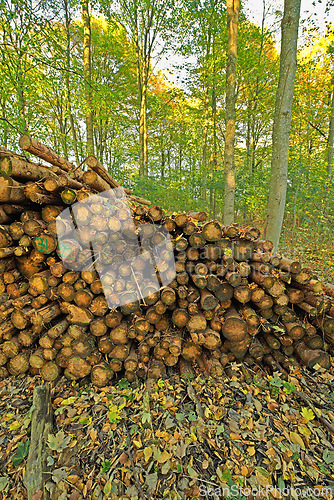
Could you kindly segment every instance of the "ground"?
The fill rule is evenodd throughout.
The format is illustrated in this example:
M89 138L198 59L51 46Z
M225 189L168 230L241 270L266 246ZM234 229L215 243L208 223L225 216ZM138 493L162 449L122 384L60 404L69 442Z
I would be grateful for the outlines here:
M131 387L125 379L115 380L111 386L99 389L83 381L80 385L62 378L53 385L54 430L48 441L51 498L60 499L154 499L233 498L240 500L243 492L247 498L259 498L266 489L271 489L269 496L280 498L279 491L290 494L297 499L305 492L305 498L331 498L329 488L334 489L334 427L329 423L334 421L333 403L334 395L334 373L318 367L315 371L293 369L287 381L277 373L272 376L261 370L254 372L243 364L235 364L223 380L204 379L199 375L193 380L181 380L174 369L167 378ZM34 386L43 382L37 378L19 378L0 381L0 444L2 451L0 470L0 488L3 500L27 498L23 481L29 441L32 398ZM249 496L248 488L254 488L254 495Z

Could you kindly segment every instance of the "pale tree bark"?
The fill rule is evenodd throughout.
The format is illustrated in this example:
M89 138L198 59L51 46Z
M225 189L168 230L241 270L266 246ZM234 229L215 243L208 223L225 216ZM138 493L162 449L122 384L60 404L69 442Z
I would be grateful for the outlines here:
M150 31L152 27L152 23L154 14L154 7L148 6L148 8L153 10L148 10L147 15L145 18L145 27L142 26L142 20L138 12L139 8L136 4L134 7L134 39L136 55L137 81L138 87L139 109L139 135L140 157L140 165L139 172L141 176L147 176L148 172L148 140L147 117L147 93L150 70L151 56L151 49ZM140 29L144 30L140 33Z
M89 11L89 0L83 0L82 5L82 17L84 25L84 37L83 56L84 66L85 88L85 97L86 102L85 111L86 117L87 155L94 155L93 126L92 102L91 81L91 31Z
M205 89L204 112L204 124L203 135L202 158L202 199L205 203L207 199L207 156L208 122L208 118L209 96L207 82L205 82Z
M332 179L333 163L334 141L334 86L333 88L332 100L331 107L331 112L329 128L328 141L328 147L327 156L328 160L327 167L328 180L330 181Z
M71 96L70 83L70 58L71 44L70 27L71 21L69 7L69 0L64 0L63 4L65 12L65 19L66 39L67 43L66 48L66 60L67 66L66 77L66 92L68 109L70 121L71 131L73 144L77 165L81 164L80 163L77 145L77 140L75 127L74 118L72 110Z
M216 133L217 117L216 94L216 54L215 37L214 33L212 43L212 60L213 58L212 67L212 108L212 148L210 162L210 169L211 181L213 181L216 175L217 169L217 137ZM216 205L216 188L211 185L210 188L210 218L215 217Z
M116 0L113 2L108 2L113 6L111 10L115 7L112 17L117 19L126 30L130 39L134 44L136 60L137 83L138 87L139 121L139 155L140 159L139 172L140 176L144 177L148 175L148 141L147 97L149 90L149 82L152 69L151 64L151 60L157 46L160 45L160 55L164 50L161 44L164 38L164 33L169 30L170 18L170 14L175 7L173 0Z
M276 251L278 246L283 222L286 198L288 166L289 150L289 141L291 122L291 116L295 81L298 32L301 0L285 0L284 5L284 13L281 28L281 47L279 80L276 95L274 120L272 140L272 150L271 173L266 225L265 230L265 237L273 242L274 246L274 251Z
M237 45L238 23L240 4L239 0L227 0L227 20L228 42L227 62L226 71L226 121L225 144L224 156L225 166L225 184L224 207L224 224L228 225L234 222L235 183L234 147L235 137L235 124L236 84Z
M203 77L204 91L204 122L203 135L202 158L202 199L205 203L207 200L207 150L208 142L209 102L209 82L208 69L211 46L211 26L209 26L207 37L206 50L204 57L204 73Z

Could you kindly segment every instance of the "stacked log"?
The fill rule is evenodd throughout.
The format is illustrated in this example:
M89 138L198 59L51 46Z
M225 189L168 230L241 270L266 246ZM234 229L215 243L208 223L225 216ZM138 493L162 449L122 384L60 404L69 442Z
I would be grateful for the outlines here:
M186 372L191 365L214 377L220 377L231 362L238 361L286 374L293 365L300 363L313 368L316 364L329 369L334 340L334 285L320 283L310 269L302 267L299 262L272 253L272 242L260 239L260 232L256 227L224 226L217 220L208 221L204 212L170 214L125 190L126 198L119 198L119 185L94 157L87 158L88 171L79 168L27 135L19 140L22 148L49 163L41 164L1 148L0 153L0 348L0 377L32 373L52 382L61 374L73 380L89 376L95 385L104 386L119 372L131 382L137 377L162 377L171 366ZM172 243L172 261L165 247L155 261L160 281L147 272L146 252L150 256L163 239L162 226L170 236ZM73 239L69 222L62 214L71 206L80 230L80 241ZM111 214L102 203L84 203L97 194L106 192L113 207ZM89 251L91 244L94 248L94 262ZM126 214L130 208L131 224Z

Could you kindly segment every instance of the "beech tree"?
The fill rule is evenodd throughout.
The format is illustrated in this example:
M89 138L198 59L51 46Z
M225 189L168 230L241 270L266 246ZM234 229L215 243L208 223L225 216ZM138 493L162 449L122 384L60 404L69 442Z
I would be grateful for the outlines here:
M281 26L281 41L280 68L278 85L276 95L275 110L272 141L272 151L271 172L265 236L273 242L275 251L277 250L283 222L285 208L287 185L289 150L289 142L291 122L291 117L294 89L295 76L297 64L297 46L300 11L301 0L285 0L284 5L284 13Z
M92 103L91 80L91 29L89 9L89 4L88 0L83 0L82 5L82 17L84 25L84 36L83 55L84 67L85 89L85 101L86 129L87 151L87 155L94 155L93 125Z
M171 19L173 15L173 10L178 8L173 0L118 0L110 11L110 3L105 3L105 9L110 18L116 18L124 27L134 46L137 75L139 116L140 176L147 176L148 172L148 136L147 113L147 99L149 80L152 70L152 57L159 46L160 55L164 49L164 39L168 33Z
M234 222L235 179L234 153L235 131L235 115L236 93L236 75L237 53L237 46L238 24L240 3L239 0L227 0L227 20L228 42L227 62L226 71L226 117L225 146L224 156L225 160L225 185L224 208L224 217L223 215L224 224L228 225Z

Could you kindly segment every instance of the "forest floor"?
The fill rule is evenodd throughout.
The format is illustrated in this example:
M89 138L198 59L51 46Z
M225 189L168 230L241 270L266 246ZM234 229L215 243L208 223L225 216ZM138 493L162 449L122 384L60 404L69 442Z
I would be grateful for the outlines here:
M334 283L334 227L324 226L320 226L316 224L307 223L301 224L294 232L292 227L288 223L283 226L282 236L280 243L280 252L288 257L300 260L304 267L309 267L315 270L319 279L330 283Z
M157 499L186 500L198 498L215 499L229 498L234 500L261 498L314 498L333 499L334 487L334 427L329 423L334 421L334 371L326 371L319 367L314 371L294 369L288 380L281 379L278 373L271 376L260 370L256 373L243 365L234 363L229 377L220 380L204 379L199 375L193 380L182 380L172 368L166 379L131 387L125 379L113 381L113 385L100 389L83 383L77 384L63 378L53 384L52 393L54 416L54 429L48 440L49 487L52 499L131 500ZM29 444L33 388L42 381L37 378L25 377L0 381L0 495L3 500L27 498L23 481Z
M279 254L295 260L299 260L304 267L308 267L312 269L319 280L334 284L334 222L332 225L329 220L321 224L318 220L298 221L294 225L291 218L286 217L283 224L279 247ZM248 220L246 224L253 225L259 228L263 234L265 224L264 221L260 220ZM241 225L245 225L245 220L238 221Z

